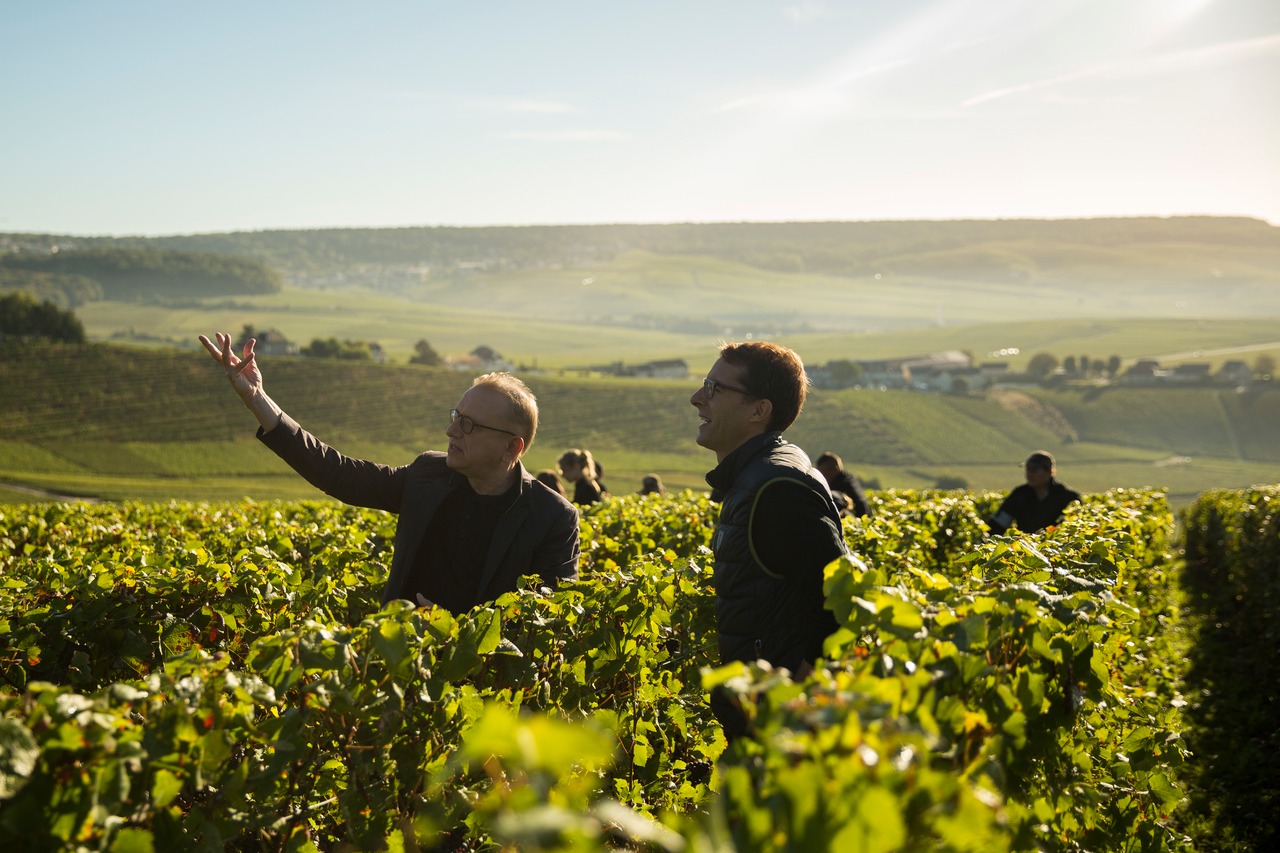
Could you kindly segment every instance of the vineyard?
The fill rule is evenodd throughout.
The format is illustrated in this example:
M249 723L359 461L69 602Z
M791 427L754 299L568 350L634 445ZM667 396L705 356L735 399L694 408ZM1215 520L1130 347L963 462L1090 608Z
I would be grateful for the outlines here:
M827 567L827 601L842 626L827 642L825 660L805 679L742 663L716 669L709 542L717 508L704 496L618 498L583 512L583 578L556 590L527 588L460 616L377 600L389 563L394 518L324 502L209 504L31 505L0 508L0 835L26 849L170 850L492 849L809 850L1171 850L1188 845L1174 812L1187 797L1188 750L1182 735L1179 656L1173 644L1175 519L1160 492L1119 490L1088 497L1056 528L1032 537L985 537L981 519L999 496L936 492L878 492L875 518L846 521L845 537L866 566L845 560ZM718 684L742 697L753 735L727 747L705 697Z

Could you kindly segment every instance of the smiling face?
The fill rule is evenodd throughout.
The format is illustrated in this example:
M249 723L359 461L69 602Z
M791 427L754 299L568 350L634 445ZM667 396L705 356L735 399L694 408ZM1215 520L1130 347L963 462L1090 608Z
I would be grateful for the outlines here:
M745 368L734 366L719 358L706 376L719 386L712 395L705 386L699 388L690 399L691 404L697 408L700 422L696 441L700 445L716 452L718 462L747 440L767 430L772 407L770 402L735 389L748 389Z
M515 469L524 447L524 438L501 431L519 432L509 401L499 392L489 387L479 385L471 388L463 394L456 407L457 412L475 423L469 435L463 431L463 418L455 419L445 431L449 438L447 461L449 467L467 477L478 492L485 494L505 483L509 485L511 472Z

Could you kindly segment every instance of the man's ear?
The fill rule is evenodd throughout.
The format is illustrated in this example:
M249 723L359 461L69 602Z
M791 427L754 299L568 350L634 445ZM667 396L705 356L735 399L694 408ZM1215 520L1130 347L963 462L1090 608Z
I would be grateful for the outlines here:
M770 421L772 417L772 404L771 400L763 398L757 398L754 402L749 415L749 420L754 423L761 423L767 425Z
M515 461L520 459L526 447L524 437L514 436L509 440L508 447L508 452L512 454L512 460Z

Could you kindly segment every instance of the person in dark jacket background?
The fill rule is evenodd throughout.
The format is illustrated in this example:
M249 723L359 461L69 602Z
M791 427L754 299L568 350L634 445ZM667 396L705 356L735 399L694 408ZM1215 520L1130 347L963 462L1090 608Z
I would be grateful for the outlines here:
M1024 464L1026 482L1012 490L995 513L987 521L993 533L1002 534L1015 524L1021 532L1030 533L1041 530L1060 521L1066 506L1081 499L1080 495L1055 479L1056 464L1052 454L1042 450L1031 454Z
M715 452L718 464L706 477L722 507L713 539L717 632L721 662L764 660L802 677L821 654L824 639L838 627L835 618L825 607L823 585L825 565L848 553L843 537L839 512L826 483L802 450L781 437L802 410L808 383L801 360L793 351L768 341L723 344L719 357L690 401L699 413L698 444ZM740 708L723 690L712 691L712 707L730 741L746 733L747 721Z
M842 515L853 517L868 516L872 514L864 489L859 479L844 468L841 456L829 451L820 455L815 462L815 466L826 480L838 504L842 503L841 496L845 497L847 506L841 508Z
M576 507L538 482L524 469L521 458L536 436L538 413L536 399L522 381L506 373L493 373L478 377L450 412L447 452L427 451L407 465L394 467L344 456L305 431L266 394L250 338L240 358L231 351L231 336L218 332L216 344L201 334L199 340L221 366L236 393L259 421L258 438L313 485L347 504L398 513L393 558L381 601L405 599L422 606L441 606L456 614L517 588L521 575L536 575L547 585L576 577L579 558L579 516Z

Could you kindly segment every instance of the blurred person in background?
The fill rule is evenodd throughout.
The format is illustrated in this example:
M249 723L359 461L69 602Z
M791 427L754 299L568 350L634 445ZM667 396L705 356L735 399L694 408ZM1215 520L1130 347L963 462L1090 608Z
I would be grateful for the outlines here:
M534 475L535 480L540 482L559 495L567 499L567 494L556 471L551 469L542 469Z
M815 462L815 466L825 479L838 503L843 503L842 514L853 517L871 516L872 512L866 497L865 491L859 479L844 468L841 457L829 451L820 455Z
M575 449L566 450L558 460L559 471L565 480L573 484L572 502L579 506L586 506L599 502L603 499L603 492L597 479L595 462L589 450Z
M651 473L643 477L641 488L637 494L644 495L654 494L661 495L665 493L663 484L659 475L655 473Z
M1037 532L1059 522L1067 506L1081 500L1081 495L1056 480L1056 463L1053 456L1046 451L1040 450L1032 453L1024 463L1025 483L1014 488L987 522L993 534L1002 534L1015 524L1020 531L1027 533Z

